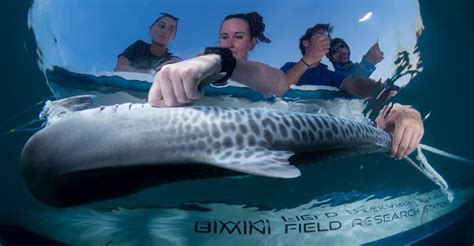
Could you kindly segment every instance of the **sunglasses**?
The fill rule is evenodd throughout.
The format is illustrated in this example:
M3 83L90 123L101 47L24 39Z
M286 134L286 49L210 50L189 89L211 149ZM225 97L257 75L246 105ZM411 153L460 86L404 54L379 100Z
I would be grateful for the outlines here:
M347 45L343 44L341 44L337 46L330 49L330 50L332 54L336 53L343 48L348 48Z

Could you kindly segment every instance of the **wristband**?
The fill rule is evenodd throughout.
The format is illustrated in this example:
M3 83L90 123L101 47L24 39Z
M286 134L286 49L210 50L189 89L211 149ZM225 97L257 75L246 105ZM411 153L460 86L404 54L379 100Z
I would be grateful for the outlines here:
M230 49L226 48L214 47L208 47L206 48L205 49L204 54L216 54L220 56L221 60L221 70L218 72L225 72L226 74L224 77L212 83L214 85L222 85L231 77L236 66L236 60L233 55Z
M308 64L302 57L301 60L307 67L308 68L312 67L309 65L311 64Z

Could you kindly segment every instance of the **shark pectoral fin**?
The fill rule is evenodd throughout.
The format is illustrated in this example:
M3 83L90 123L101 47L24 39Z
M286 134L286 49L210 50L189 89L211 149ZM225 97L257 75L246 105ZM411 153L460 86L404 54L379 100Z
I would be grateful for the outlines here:
M232 150L224 155L217 155L211 163L212 165L248 174L278 178L294 178L301 175L300 170L294 166L290 165L288 158L295 154L290 151L274 151L263 148L247 148L245 149Z

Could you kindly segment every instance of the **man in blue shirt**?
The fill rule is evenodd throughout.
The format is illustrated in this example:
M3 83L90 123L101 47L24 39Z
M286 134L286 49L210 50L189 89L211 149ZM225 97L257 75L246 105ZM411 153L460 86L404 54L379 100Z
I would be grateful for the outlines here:
M308 29L305 34L301 37L299 47L303 56L298 62L288 62L280 69L285 73L289 83L300 85L324 85L333 86L345 91L350 94L358 96L363 98L371 96L377 83L373 80L360 78L336 71L332 71L328 69L327 65L320 63L322 58L329 52L330 44L330 34L333 27L329 24L318 24Z
M344 73L340 72L336 72L329 70L327 65L323 64L320 64L315 67L307 67L305 72L301 75L296 85L324 85L336 87L339 87L342 82L348 75ZM292 62L288 62L280 69L286 73L293 67L298 63Z

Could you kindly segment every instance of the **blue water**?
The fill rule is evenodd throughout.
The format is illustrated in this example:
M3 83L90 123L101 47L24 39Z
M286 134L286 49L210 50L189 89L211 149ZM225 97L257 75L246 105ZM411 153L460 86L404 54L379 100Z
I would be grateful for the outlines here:
M415 192L422 194L438 188L409 166L380 156L354 158L349 165L343 160L303 169L304 174L300 179L283 181L264 178L223 179L194 183L180 183L142 192L132 197L89 205L81 210L83 216L92 213L90 207L98 211L88 222L127 213L108 213L108 208L123 207L130 209L147 205L150 213L161 211L172 212L175 207L184 211L192 211L187 215L194 215L197 210L209 211L205 204L214 203L234 204L230 207L240 204L263 211L272 211L271 215L285 209L295 209L304 204L316 207L324 205L335 207L346 202L383 199L387 196L397 197ZM471 115L471 92L474 88L470 75L473 66L472 53L473 33L470 25L474 20L470 15L474 10L472 1L443 2L439 1L421 1L421 11L425 29L418 43L422 57L424 70L396 97L401 103L414 105L422 114L433 113L425 123L424 143L473 159L472 145L469 141L474 138L474 119ZM0 99L3 106L0 129L6 131L36 118L40 108L34 105L51 95L42 73L37 69L34 39L26 24L29 2L7 2L5 14L2 18L2 30L9 30L8 35L2 35L5 55L1 65L4 86ZM32 133L17 132L0 137L2 153L0 175L0 211L17 211L34 214L33 218L42 218L44 226L65 226L57 222L62 218L66 221L75 219L67 216L70 210L55 210L41 203L30 195L22 179L19 163L21 148ZM434 227L442 230L419 241L417 245L472 245L474 241L474 215L471 202L451 215L452 224L436 223L420 232L401 238L392 238L388 243L401 243L421 233L429 234ZM473 187L474 183L474 167L431 155L430 160L453 188ZM53 240L8 223L0 225L0 245L29 245L40 241L53 245ZM130 219L122 224L124 231L137 229L126 223L134 220ZM351 173L350 177L343 175L330 175L338 172ZM140 216L140 213L130 213L130 216ZM272 187L269 189L258 189L254 187ZM198 205L183 202L199 202ZM105 245L110 241L98 242ZM314 204L316 197L320 203ZM241 208L234 211L247 211ZM113 246L113 236L110 240Z

